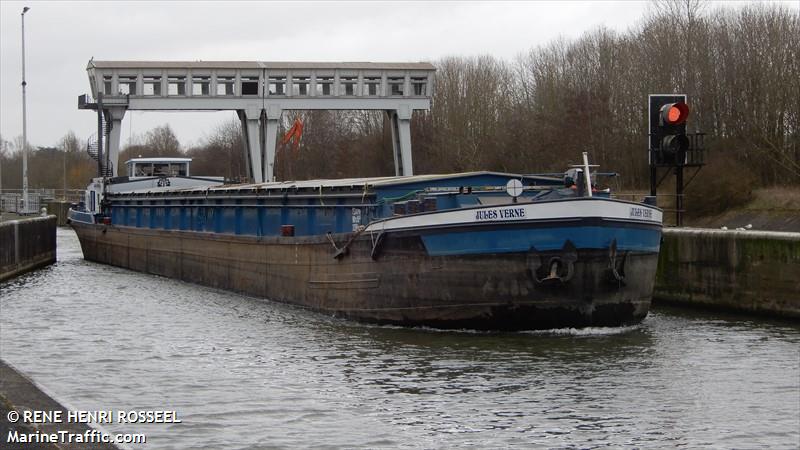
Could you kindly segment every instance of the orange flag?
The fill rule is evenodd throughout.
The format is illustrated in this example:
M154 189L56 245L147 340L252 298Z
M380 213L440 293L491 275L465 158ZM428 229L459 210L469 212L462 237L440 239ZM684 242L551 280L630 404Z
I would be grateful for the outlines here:
M300 141L302 136L303 128L303 124L299 117L295 119L295 120L291 128L287 132L281 140L281 144L285 144L289 142L289 141L293 141L293 147L295 151L298 151Z

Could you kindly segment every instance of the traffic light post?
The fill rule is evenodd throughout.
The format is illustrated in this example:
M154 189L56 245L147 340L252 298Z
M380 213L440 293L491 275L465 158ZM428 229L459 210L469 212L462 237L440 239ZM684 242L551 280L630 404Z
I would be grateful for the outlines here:
M674 173L676 177L676 199L675 203L676 221L676 226L682 226L684 207L683 200L684 190L696 175L704 164L703 151L703 133L686 134L686 122L690 112L686 94L650 94L648 100L649 122L649 142L648 157L650 168L650 196L657 196L657 188L668 174ZM684 167L696 167L697 169L688 182L684 182ZM658 176L659 167L667 170L659 181Z

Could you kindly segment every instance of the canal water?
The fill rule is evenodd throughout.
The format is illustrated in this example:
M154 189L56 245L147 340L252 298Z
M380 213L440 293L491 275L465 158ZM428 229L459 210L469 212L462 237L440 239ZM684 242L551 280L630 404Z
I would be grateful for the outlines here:
M640 326L619 329L555 330L550 332L497 334L367 326L248 297L84 261L73 231L58 229L58 264L0 286L0 356L34 379L71 408L83 410L176 410L183 423L167 425L108 424L106 431L147 434L147 445L134 448L368 448L643 447L797 448L800 444L800 329L798 325L743 317L656 308Z

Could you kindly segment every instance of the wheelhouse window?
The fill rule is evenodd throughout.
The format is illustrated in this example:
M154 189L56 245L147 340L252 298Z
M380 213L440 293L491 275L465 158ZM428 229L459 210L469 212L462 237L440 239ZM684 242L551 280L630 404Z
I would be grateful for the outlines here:
M152 176L153 172L153 167L152 163L137 163L133 165L133 169L132 176Z
M130 176L139 177L187 176L189 175L188 166L189 166L188 162L133 162L128 163Z
M169 176L170 174L170 164L168 163L154 163L153 166L153 176Z
M170 163L170 176L188 176L188 163Z

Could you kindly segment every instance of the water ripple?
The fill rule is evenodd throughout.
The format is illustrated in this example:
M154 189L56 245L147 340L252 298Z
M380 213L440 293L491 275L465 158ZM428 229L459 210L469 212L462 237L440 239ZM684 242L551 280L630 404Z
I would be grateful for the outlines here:
M82 410L176 409L184 423L171 425L111 424L109 431L147 433L147 448L335 448L546 447L550 448L689 447L797 447L800 442L800 326L664 308L656 309L641 325L621 328L564 329L525 333L495 333L368 326L265 301L84 261L74 233L60 228L58 263L0 286L0 355L71 405Z

